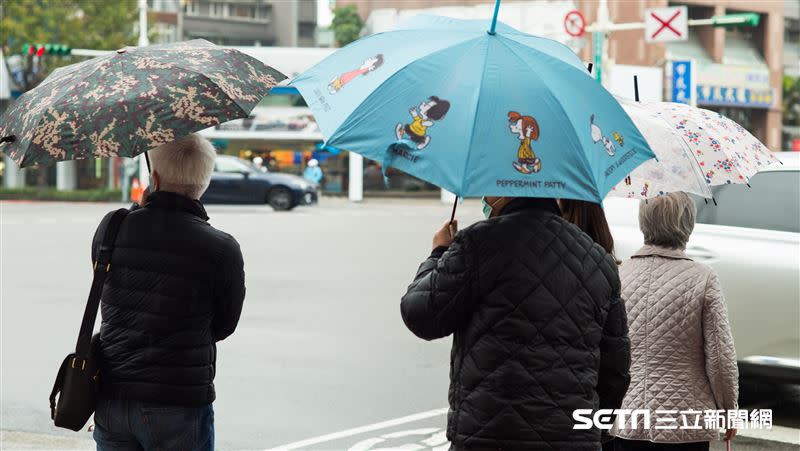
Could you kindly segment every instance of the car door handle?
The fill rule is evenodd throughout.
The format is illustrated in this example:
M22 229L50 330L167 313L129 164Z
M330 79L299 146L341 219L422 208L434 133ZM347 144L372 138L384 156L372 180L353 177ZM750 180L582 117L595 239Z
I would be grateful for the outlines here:
M717 254L706 248L698 246L691 246L686 248L686 255L694 260L699 261L707 261L714 260L718 258Z

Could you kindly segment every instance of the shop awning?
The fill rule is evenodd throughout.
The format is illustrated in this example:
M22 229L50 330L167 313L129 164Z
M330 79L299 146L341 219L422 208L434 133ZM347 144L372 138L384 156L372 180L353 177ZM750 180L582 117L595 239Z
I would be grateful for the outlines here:
M283 141L322 141L323 137L315 120L308 107L256 107L252 112L249 118L230 121L201 131L200 134L210 139L241 140Z

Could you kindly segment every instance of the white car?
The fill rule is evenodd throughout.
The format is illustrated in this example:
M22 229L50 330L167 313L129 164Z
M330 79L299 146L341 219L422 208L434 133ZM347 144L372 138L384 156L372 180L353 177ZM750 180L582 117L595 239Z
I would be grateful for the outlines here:
M725 185L712 188L718 205L698 199L697 223L686 250L687 255L696 261L710 264L719 274L729 313L741 375L781 382L800 383L800 154L784 152L777 155L785 165L774 165L754 176L749 185ZM604 204L614 239L618 259L626 259L644 243L638 225L638 200L607 198Z

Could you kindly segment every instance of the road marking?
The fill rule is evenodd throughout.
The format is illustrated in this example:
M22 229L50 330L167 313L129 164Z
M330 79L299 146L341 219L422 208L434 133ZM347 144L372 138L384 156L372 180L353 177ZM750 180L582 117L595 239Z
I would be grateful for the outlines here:
M449 443L446 437L446 431L437 427L426 428L398 431L363 440L350 447L347 451L395 451L399 450L412 451L421 451L423 450L436 451L449 448ZM388 440L400 438L409 438L415 436L426 436L430 436L422 440L422 444L416 442L400 444L388 447L374 447Z
M738 436L771 441L800 445L800 431L796 428L792 428L781 426L772 426L772 429L742 429L738 430L737 435Z
M448 410L447 408L441 408L402 417L372 424L332 433L291 443L272 448L272 451L288 451L298 449L325 442L344 438L408 423L446 414Z

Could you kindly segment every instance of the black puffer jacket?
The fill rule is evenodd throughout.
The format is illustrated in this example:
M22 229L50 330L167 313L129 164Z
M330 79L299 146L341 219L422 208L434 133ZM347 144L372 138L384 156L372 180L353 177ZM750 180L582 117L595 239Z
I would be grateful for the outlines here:
M600 430L574 430L574 409L619 408L629 382L630 350L624 304L620 301L620 284L614 259L580 230L561 218L555 201L542 199L515 199L497 217L477 223L458 233L449 249L439 248L421 265L401 304L402 315L407 327L419 337L429 340L454 334L451 361L447 436L457 449L548 450L600 450Z
M215 400L214 383L216 356L216 343L233 333L239 319L245 293L242 255L238 244L233 237L207 224L208 217L201 203L173 193L159 191L150 195L144 206L129 213L119 231L112 257L112 266L101 296L102 325L100 334L102 354L101 378L103 396L172 405L203 406ZM93 261L111 214L102 221L96 232L92 248Z

